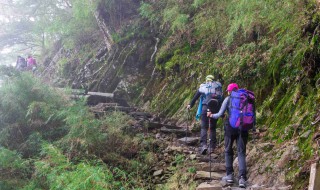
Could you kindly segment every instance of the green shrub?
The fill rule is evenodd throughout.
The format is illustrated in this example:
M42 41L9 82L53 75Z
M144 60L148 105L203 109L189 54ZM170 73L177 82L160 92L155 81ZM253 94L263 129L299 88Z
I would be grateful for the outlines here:
M207 0L194 0L193 4L191 5L197 8L201 6L207 2L209 1Z
M148 19L150 23L155 24L158 20L159 19L155 13L155 11L151 4L150 4L143 2L142 2L139 9L140 15L144 18Z
M1 169L18 170L25 170L27 165L26 164L21 157L21 155L15 151L12 151L2 147L1 149L0 147L0 167Z
M48 86L28 73L17 73L8 78L0 89L1 96L0 99L0 143L4 146L17 150L23 148L22 144L26 145L25 141L29 139L29 136L35 132L39 132L41 134L46 134L41 137L50 140L61 137L64 133L64 131L59 129L62 125L62 121L58 117L59 110L66 105L66 100L54 89Z
M119 169L109 170L104 164L99 161L95 163L85 162L74 164L67 159L61 152L58 148L48 144L43 146L43 153L44 159L40 160L35 163L36 175L34 181L23 189L31 189L36 186L41 187L46 187L50 189L62 190L63 189L105 189L111 189L130 188L131 184L130 183L132 179L123 171ZM38 180L38 183L34 182Z

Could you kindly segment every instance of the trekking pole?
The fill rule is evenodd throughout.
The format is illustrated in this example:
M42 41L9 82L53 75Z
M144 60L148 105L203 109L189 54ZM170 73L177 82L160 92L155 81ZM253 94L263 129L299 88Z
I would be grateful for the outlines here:
M210 182L212 181L211 176L211 133L210 135L211 131L210 127L211 129L211 124L210 117L208 117L209 123L208 132L209 130L209 174L210 178L209 176ZM209 111L211 110L207 109L208 112L211 112Z
M187 123L186 130L185 141L186 145L187 143L187 138L189 129L188 124L189 123L190 124L191 117L190 116L190 111L191 110L187 109L187 121L190 121L188 122Z
M220 146L222 138L222 126L224 125L222 125L219 131L220 131L219 139L218 144L218 146Z

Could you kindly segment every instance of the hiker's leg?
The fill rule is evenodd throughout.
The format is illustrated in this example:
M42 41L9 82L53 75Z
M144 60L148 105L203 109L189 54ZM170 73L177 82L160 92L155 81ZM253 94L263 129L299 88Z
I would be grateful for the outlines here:
M225 145L225 155L226 169L227 175L229 175L233 173L234 172L233 167L233 152L232 145L234 140L233 140L231 135L226 135L226 133L224 137Z
M212 119L211 117L210 122L211 126L210 127L210 135L211 143L210 145L212 149L215 149L217 144L216 131L216 129L217 119Z
M200 142L201 146L207 145L207 138L208 122L208 117L206 115L202 114L201 117L201 127Z
M242 136L238 135L237 140L237 151L238 155L239 169L239 177L242 176L246 179L246 172L247 174L246 167L246 146L248 138L248 133L246 132L244 132L240 135Z

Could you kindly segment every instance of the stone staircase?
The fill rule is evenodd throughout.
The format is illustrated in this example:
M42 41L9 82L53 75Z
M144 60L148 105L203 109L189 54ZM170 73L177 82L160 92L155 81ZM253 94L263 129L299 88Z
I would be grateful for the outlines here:
M175 140L175 146L167 147L167 152L172 153L184 153L187 159L195 161L192 165L196 170L194 178L199 184L196 190L236 190L243 189L245 188L239 188L237 183L238 179L235 179L235 184L228 184L220 179L226 175L226 170L224 160L224 152L223 145L221 145L210 155L200 155L198 152L199 137L183 137ZM291 189L291 186L271 187L266 187L262 185L253 184L249 179L247 183L247 187L245 189L256 190L287 190ZM182 132L177 132L177 130L171 130L171 133L179 135ZM167 136L170 132L166 130L164 133L161 129L160 132ZM236 162L238 158L235 158L234 166Z
M92 112L94 112L98 118L99 117L108 112L117 110L124 112L132 116L135 120L132 127L136 131L144 131L146 135L155 136L156 140L161 141L159 144L164 146L162 147L163 151L158 156L159 161L155 167L151 169L152 179L152 183L157 184L164 184L174 174L175 170L174 168L177 164L174 159L175 155L183 154L186 160L192 161L190 166L195 169L194 179L199 183L197 190L233 190L242 189L238 187L238 182L231 185L222 182L221 179L226 173L224 158L224 152L223 143L210 155L201 155L198 153L199 137L195 136L190 131L185 128L176 126L168 122L161 122L161 119L154 116L148 113L143 112L136 108L128 106L119 101L115 102L111 100L104 100L103 103L96 103L97 99L92 99L88 103ZM261 185L253 184L249 178L246 189L255 190L287 190L291 189L291 186L277 187L266 187ZM220 131L217 131L217 136L219 135Z

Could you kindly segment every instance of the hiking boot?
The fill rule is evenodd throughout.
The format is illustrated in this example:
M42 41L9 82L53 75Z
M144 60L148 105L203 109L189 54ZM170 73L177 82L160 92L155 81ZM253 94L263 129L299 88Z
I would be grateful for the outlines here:
M207 151L207 146L205 145L204 144L201 148L200 153L203 155L205 155Z
M239 187L242 188L246 188L246 181L244 177L242 175L239 180Z
M233 174L229 174L229 175L223 177L222 180L227 182L228 183L234 183L234 178Z

